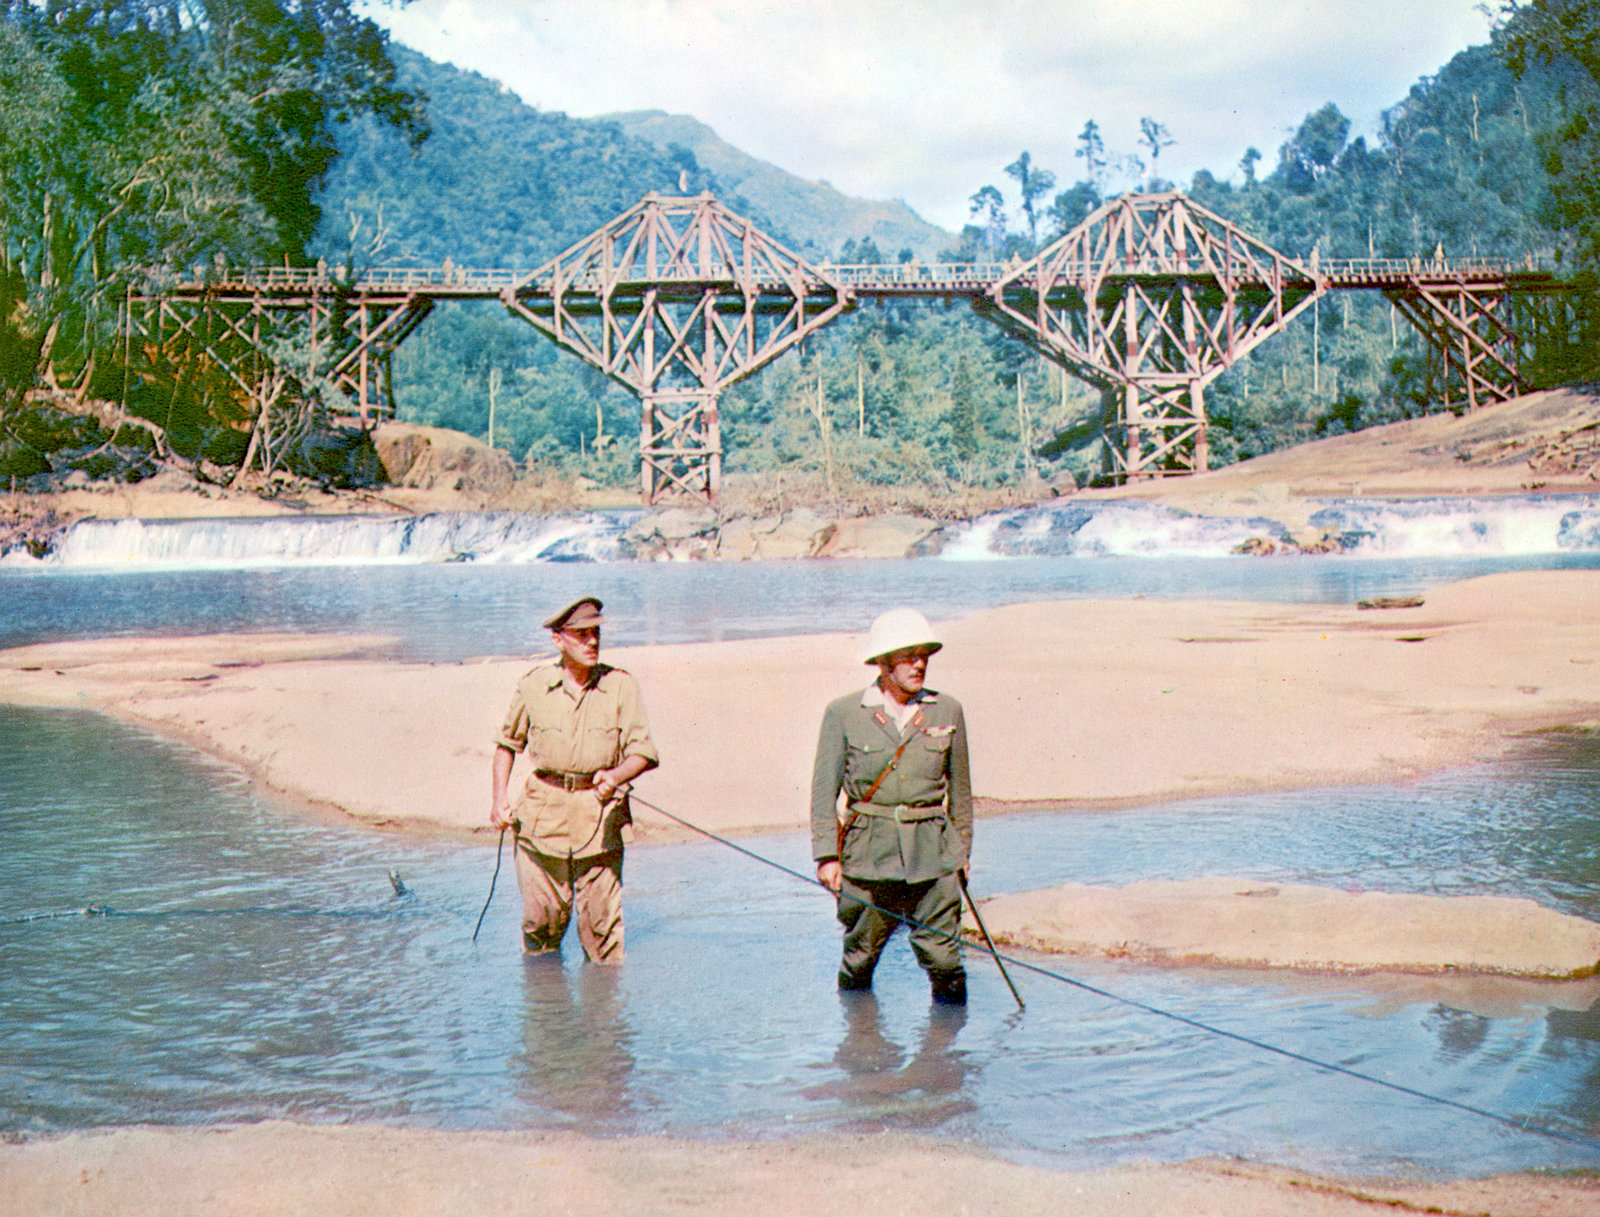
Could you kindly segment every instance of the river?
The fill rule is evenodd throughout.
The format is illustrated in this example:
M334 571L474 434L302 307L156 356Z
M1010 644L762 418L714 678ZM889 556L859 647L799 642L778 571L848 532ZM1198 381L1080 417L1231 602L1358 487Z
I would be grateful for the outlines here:
M371 1120L432 1128L542 1128L760 1138L822 1128L920 1130L985 1145L1018 1160L1068 1168L1231 1153L1327 1173L1455 1177L1542 1166L1600 1168L1600 985L1297 976L1039 960L1144 1009L1031 973L1018 978L1029 1006L1019 1013L992 967L974 958L971 1006L964 1016L936 1011L903 941L890 947L872 999L842 1002L831 986L838 939L828 903L800 882L715 844L636 847L628 854L629 963L617 973L584 966L573 944L557 966L524 965L514 950L515 887L506 871L476 946L470 939L494 863L492 847L406 839L311 823L261 801L235 771L85 712L0 709L0 1034L0 1130L53 1130L140 1123L191 1125L282 1117L321 1122ZM0 571L0 636L8 643L117 633L287 629L385 631L411 659L512 653L536 644L538 609L592 589L607 597L610 641L666 642L856 627L889 600L918 602L938 617L1039 597L1169 595L1332 601L1421 589L1461 575L1522 566L1600 565L1592 549L1257 559L1187 553L1002 555L879 563L648 564L607 561L242 561L13 564ZM1582 738L1546 741L1513 761L1399 785L1227 798L1116 813L1012 816L981 821L973 871L980 891L1211 874L1399 891L1516 894L1600 920L1600 747ZM1197 1022L1507 1118L1503 1122L1386 1089L1209 1033ZM805 869L805 840L783 834L745 842L780 863ZM1589 1143L1545 1137L1518 1124L1548 1128Z

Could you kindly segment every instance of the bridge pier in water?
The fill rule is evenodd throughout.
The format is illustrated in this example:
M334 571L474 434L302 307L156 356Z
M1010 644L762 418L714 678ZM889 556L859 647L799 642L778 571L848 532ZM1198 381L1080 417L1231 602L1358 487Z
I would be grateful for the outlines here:
M1104 425L1111 475L1122 481L1202 472L1209 466L1205 390L1216 378L1331 290L1381 290L1429 344L1439 401L1448 408L1471 408L1527 391L1536 348L1572 350L1579 319L1574 290L1543 269L1502 260L1370 259L1340 262L1291 259L1177 192L1113 199L1025 263L813 267L708 195L682 199L652 195L536 270L380 269L340 276L309 269L214 270L150 293L129 314L129 338L178 373L204 359L218 371L218 390L239 394L273 443L271 421L281 399L331 385L349 404L347 416L365 426L393 411L386 385L389 357L442 300L493 300L640 398L641 492L646 503L677 494L714 502L721 485L720 394L867 299L960 297L1033 350L1101 390L1108 404Z

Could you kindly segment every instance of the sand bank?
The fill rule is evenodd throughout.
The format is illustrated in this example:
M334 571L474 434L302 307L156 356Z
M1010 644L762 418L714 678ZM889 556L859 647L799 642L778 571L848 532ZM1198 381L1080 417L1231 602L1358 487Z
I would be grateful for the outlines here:
M1512 1175L1435 1186L1386 1181L1342 1182L1235 1162L1140 1165L1071 1174L1021 1166L952 1142L887 1134L708 1144L663 1138L587 1139L563 1134L495 1133L438 1134L367 1126L313 1127L275 1122L244 1127L197 1130L128 1129L0 1144L0 1192L12 1217L115 1213L122 1217L226 1213L238 1217L316 1214L320 1217L429 1217L458 1213L578 1213L620 1217L671 1212L804 1217L839 1210L877 1214L1074 1215L1184 1214L1188 1217L1349 1217L1381 1210L1587 1217L1600 1209L1600 1179Z
M990 805L1108 806L1222 793L1394 780L1500 754L1521 732L1600 724L1600 571L1500 574L1433 590L1421 607L1367 611L1351 607L1155 601L1063 601L1006 607L941 625L948 646L932 663L930 684L960 697L968 713L975 792ZM486 829L489 763L496 729L526 659L412 665L361 658L379 639L220 637L67 642L0 651L0 702L94 708L183 740L245 768L273 791L372 824L464 833ZM854 635L825 635L606 651L606 658L638 674L663 758L662 768L639 781L641 796L717 831L793 829L805 824L815 727L828 700L868 679ZM662 834L663 821L640 810L640 833Z
M1089 498L1147 498L1207 515L1248 514L1274 518L1296 533L1304 529L1318 498L1396 498L1600 493L1600 396L1573 389L1555 389L1485 406L1459 416L1442 412L1301 444L1193 477L1174 478L1090 492Z
M990 810L1012 806L1097 807L1229 792L1392 780L1499 754L1522 732L1600 724L1600 571L1501 574L1433 590L1422 606L1391 610L1222 603L1065 601L1000 608L942 626L947 648L933 661L930 683L958 695L968 710L975 792ZM487 835L488 774L496 729L525 659L422 665L359 658L382 644L375 638L230 636L68 642L0 651L0 701L97 709L190 743L244 768L278 796L378 827ZM640 797L717 832L799 829L806 824L814 731L828 700L867 679L853 635L814 636L610 651L607 657L639 675L664 761L638 784ZM1107 890L1078 894L1069 919L1086 948L1170 960L1425 971L1465 965L1509 974L1580 975L1600 958L1590 935L1560 954L1529 956L1529 939L1550 937L1520 909L1453 900L1398 934L1396 899L1345 893L1239 898L1190 891L1160 908ZM640 838L673 839L684 832L641 804L635 811ZM1014 925L1018 942L1051 947L1037 908ZM1285 931L1268 945L1269 925Z
M1381 892L1352 892L1226 877L1180 881L1147 880L1116 888L1079 884L994 897L981 905L986 925L997 943L1065 955L1097 955L1156 963L1307 969L1338 972L1388 969L1412 972L1451 972L1554 979L1593 977L1600 965L1600 925L1543 908L1531 900L1493 896L1447 897Z

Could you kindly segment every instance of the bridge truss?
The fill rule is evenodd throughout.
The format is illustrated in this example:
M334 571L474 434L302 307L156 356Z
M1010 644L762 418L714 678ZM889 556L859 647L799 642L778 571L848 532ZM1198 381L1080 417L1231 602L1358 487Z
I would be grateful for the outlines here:
M1386 259L1335 262L1289 258L1177 192L1113 199L1026 263L817 267L806 262L710 196L646 199L536 270L380 269L342 277L320 269L213 270L149 293L129 327L154 360L210 359L247 402L261 432L285 397L322 389L364 426L392 411L388 357L442 299L492 299L641 398L641 487L647 503L674 493L714 501L721 476L720 394L867 299L960 297L1037 352L1101 389L1109 400L1105 427L1112 474L1122 481L1203 471L1208 467L1205 391L1215 378L1331 290L1380 290L1425 338L1434 400L1464 410L1525 392L1539 352L1571 350L1580 320L1574 290L1531 262Z
M1177 193L1126 196L1105 204L1030 261L1006 273L979 306L1017 338L1116 398L1111 450L1114 474L1124 478L1202 471L1208 466L1203 388L1265 338L1280 331L1327 288L1312 271Z
M646 501L674 491L715 499L720 487L721 448L718 397L726 387L766 365L854 305L851 293L827 273L813 267L710 197L667 199L652 195L504 292L504 305L558 343L641 397L641 477Z
M220 378L224 389L251 418L251 454L261 449L265 468L274 452L296 441L310 424L307 402L332 402L331 420L367 426L393 411L389 356L433 310L436 293L338 281L325 270L275 269L236 271L218 268L180 286L131 298L126 321L130 340L142 349L145 365L173 383L189 378L201 362Z

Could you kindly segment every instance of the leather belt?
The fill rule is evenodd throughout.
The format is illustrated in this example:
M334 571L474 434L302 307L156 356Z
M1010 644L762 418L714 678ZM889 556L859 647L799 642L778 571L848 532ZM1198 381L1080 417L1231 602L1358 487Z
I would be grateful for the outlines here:
M535 769L535 776L548 785L571 792L592 789L595 785L596 772L567 771L547 769Z
M944 804L942 800L919 804L883 804L879 803L851 801L849 807L852 813L856 814L902 821L909 819L913 822L935 818L937 814L943 812ZM915 814L908 817L907 813L935 813L933 814Z

